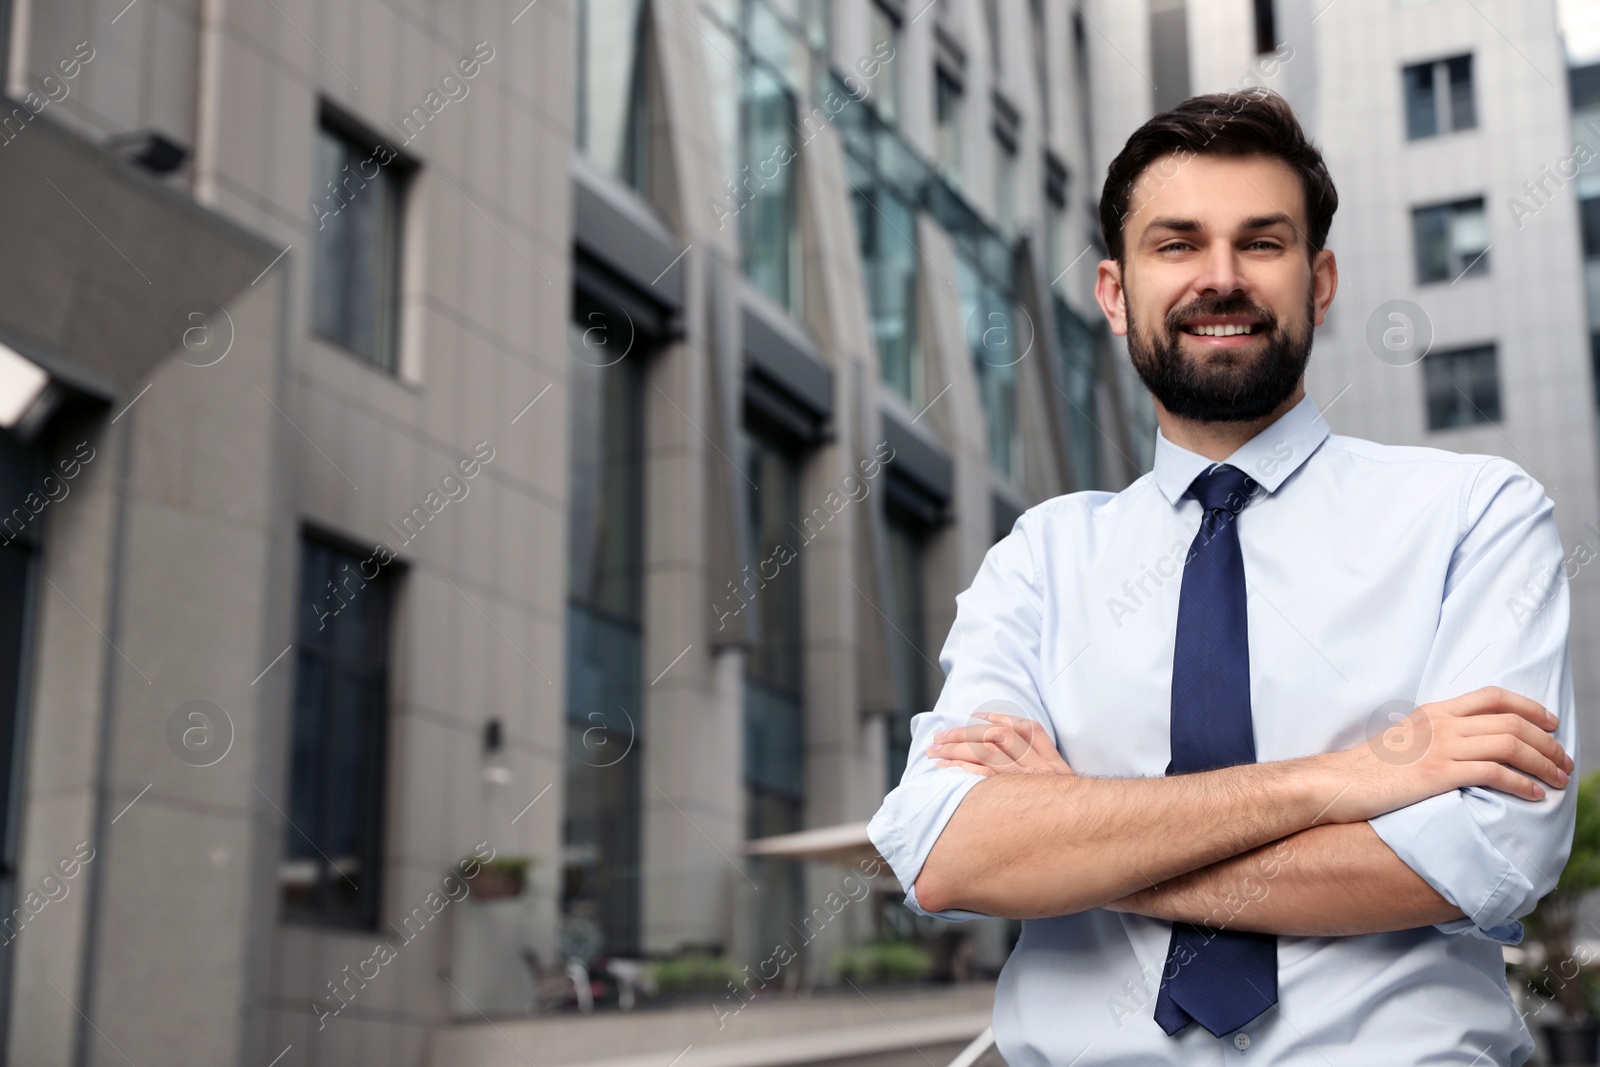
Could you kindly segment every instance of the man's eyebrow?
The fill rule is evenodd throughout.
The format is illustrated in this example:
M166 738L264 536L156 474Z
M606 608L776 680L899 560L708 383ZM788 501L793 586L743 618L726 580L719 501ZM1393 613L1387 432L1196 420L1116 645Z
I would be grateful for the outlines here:
M1246 231L1251 231L1269 228L1276 225L1286 225L1295 230L1293 221L1286 213L1278 212L1272 214L1252 217L1245 220L1240 229Z
M1151 220L1146 226L1143 235L1147 241L1154 232L1161 231L1183 233L1200 233L1203 228L1196 219L1173 217L1162 217ZM1282 225L1298 232L1291 217L1282 212L1256 216L1245 219L1238 229L1243 232L1251 232Z
M1191 219L1168 217L1152 219L1146 226L1146 232L1157 230L1164 230L1188 233L1200 232L1201 226L1197 220Z

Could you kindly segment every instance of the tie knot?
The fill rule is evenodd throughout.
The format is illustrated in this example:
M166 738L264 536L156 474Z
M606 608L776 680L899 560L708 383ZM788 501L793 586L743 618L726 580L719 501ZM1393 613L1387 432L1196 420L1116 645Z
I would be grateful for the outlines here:
M1221 509L1237 515L1259 488L1259 483L1233 466L1219 465L1195 478L1190 487L1190 492L1209 513Z

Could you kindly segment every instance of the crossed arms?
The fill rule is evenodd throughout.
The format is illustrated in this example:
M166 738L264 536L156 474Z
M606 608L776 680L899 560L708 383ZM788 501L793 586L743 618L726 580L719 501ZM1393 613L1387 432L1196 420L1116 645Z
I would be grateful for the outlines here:
M940 767L957 766L986 778L968 792L936 841L915 883L919 902L928 910L958 909L1019 918L1061 915L1096 907L1228 928L1295 935L1335 936L1411 928L1467 918L1384 844L1367 819L1464 786L1487 786L1533 801L1545 796L1532 774L1558 789L1565 786L1573 762L1549 732L1557 720L1534 701L1494 687L1416 709L1398 736L1432 739L1414 758L1374 742L1331 754L1164 778L1100 779L1074 775L1039 723L992 713L983 724L942 731L928 751Z
M907 890L910 907L955 918L991 915L1026 918L1064 915L1095 908L1285 935L1335 936L1424 927L1515 942L1515 922L1555 885L1570 847L1576 792L1566 787L1576 743L1568 637L1569 601L1565 582L1554 581L1532 614L1502 610L1526 582L1563 558L1549 499L1518 467L1498 458L1482 465L1461 496L1464 533L1452 557L1429 653L1417 687L1423 701L1405 725L1426 743L1400 756L1379 740L1306 757L1161 778L1093 778L1073 771L1060 757L1042 695L1050 688L1041 663L1048 608L1041 561L1056 532L1040 512L1027 513L989 554L970 588L957 598L957 618L940 657L947 679L936 708L913 721L915 738L907 772L871 823L868 832ZM981 720L967 713L995 701L1007 703L1015 717Z

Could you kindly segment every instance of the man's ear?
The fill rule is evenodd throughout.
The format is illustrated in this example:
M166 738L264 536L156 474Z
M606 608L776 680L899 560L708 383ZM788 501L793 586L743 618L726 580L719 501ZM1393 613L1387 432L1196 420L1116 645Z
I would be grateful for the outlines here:
M1094 297L1108 320L1113 335L1124 336L1127 332L1127 321L1125 299L1121 268L1115 260L1107 259L1099 262L1097 269L1097 279Z
M1333 300L1338 284L1338 272L1334 253L1330 250L1324 249L1316 254L1313 264L1313 292L1314 326L1322 325Z

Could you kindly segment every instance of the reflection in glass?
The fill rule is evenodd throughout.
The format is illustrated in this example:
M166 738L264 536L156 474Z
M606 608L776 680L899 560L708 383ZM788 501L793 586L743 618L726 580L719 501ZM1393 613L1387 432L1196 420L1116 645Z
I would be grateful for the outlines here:
M748 495L747 527L754 558L741 594L756 617L757 640L746 661L744 696L744 773L746 789L746 835L753 839L802 829L805 737L802 697L803 667L799 523L799 465L796 457L774 440L748 430L743 433L742 467L755 486ZM801 868L797 862L764 858L752 861L752 879L762 887L763 903L756 917L758 944L774 944L790 939L789 921L798 917L801 895Z
M601 168L636 189L644 188L647 163L648 126L647 119L643 5L640 0L577 0L574 19L577 39L576 136L578 148Z
M641 731L642 530L643 508L643 407L637 351L618 359L593 360L594 345L584 345L584 332L598 329L596 316L608 318L607 310L581 302L569 331L570 453L568 570L566 764L561 905L565 920L582 920L599 928L603 954L635 955L640 951ZM627 328L616 323L609 333L621 337Z
M908 760L911 740L910 718L926 709L926 661L923 646L923 619L924 615L922 569L925 526L891 506L888 513L889 584L892 600L889 612L891 619L889 657L896 711L887 718L887 785L892 789L900 780Z
M1101 454L1103 438L1096 424L1095 403L1097 344L1091 328L1060 296L1053 299L1059 343L1056 359L1061 392L1053 399L1062 409L1067 427L1073 491L1101 488Z

